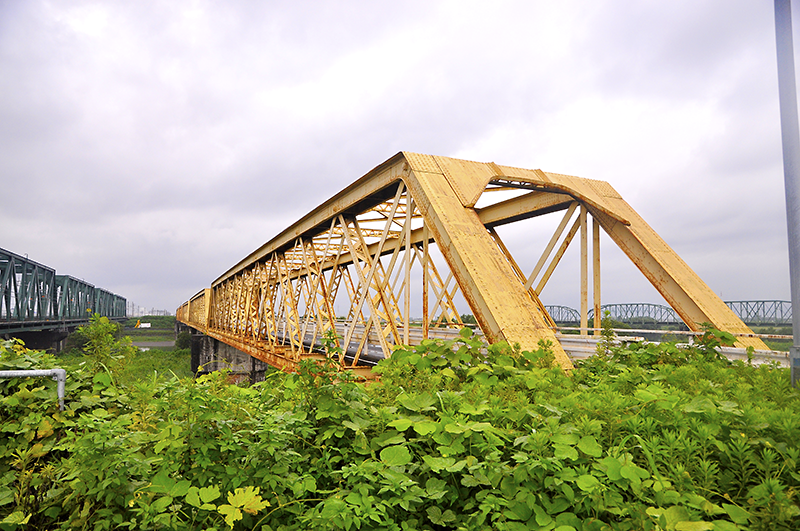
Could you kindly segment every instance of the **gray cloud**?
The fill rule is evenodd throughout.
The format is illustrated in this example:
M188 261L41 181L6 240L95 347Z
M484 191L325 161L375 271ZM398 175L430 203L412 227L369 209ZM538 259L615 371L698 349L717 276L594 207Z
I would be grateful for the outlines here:
M609 181L712 287L728 299L789 297L772 5L751 2L683 1L665 3L610 0L598 2L293 2L0 2L0 175L4 199L0 215L0 245L148 306L171 310L272 236L394 153L405 150L545 169ZM627 260L605 251L604 289L613 303L654 297L647 283L633 282ZM547 286L546 302L572 304L577 300L571 266L565 264L559 285ZM524 260L538 253L529 242L509 236Z

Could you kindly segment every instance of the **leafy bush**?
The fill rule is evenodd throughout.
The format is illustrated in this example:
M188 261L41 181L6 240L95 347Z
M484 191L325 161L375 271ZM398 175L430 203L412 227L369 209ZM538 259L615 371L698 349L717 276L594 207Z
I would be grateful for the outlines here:
M296 374L270 373L265 382L247 388L228 384L224 372L193 379L121 383L109 363L88 363L68 375L66 411L58 412L53 382L37 379L0 381L0 528L7 529L423 529L688 530L797 529L799 525L800 393L790 387L787 370L729 362L714 355L714 332L700 348L635 344L586 361L568 375L556 366L546 343L534 352L521 352L504 344L485 346L465 329L456 342L425 341L415 348L400 348L376 369L381 378L364 386L333 363L303 362ZM6 342L0 348L0 368L50 367L53 357ZM98 357L105 358L113 342L95 341ZM99 337L103 323L92 322Z
M191 333L188 331L183 331L178 334L175 343L175 349L191 349Z

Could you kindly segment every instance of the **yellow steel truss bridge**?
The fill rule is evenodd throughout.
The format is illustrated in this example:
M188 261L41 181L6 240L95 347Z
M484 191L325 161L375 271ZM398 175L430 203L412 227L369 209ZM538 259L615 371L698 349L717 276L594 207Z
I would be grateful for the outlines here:
M452 337L463 325L456 302L465 301L487 341L519 344L522 349L536 349L540 341L550 341L558 364L568 369L572 364L553 320L538 297L571 242L580 246L581 329L600 328L601 308L599 241L601 229L625 253L692 331L701 329L702 322L738 335L738 346L769 350L744 324L607 182L552 173L429 155L401 152L384 162L250 254L177 309L178 321L278 368L291 370L302 358L319 358L322 337L335 338L341 364L357 371L390 354L396 344L416 344L427 338ZM523 270L498 235L496 227L512 223L531 222L550 213L561 219L532 271ZM595 318L589 324L590 308Z

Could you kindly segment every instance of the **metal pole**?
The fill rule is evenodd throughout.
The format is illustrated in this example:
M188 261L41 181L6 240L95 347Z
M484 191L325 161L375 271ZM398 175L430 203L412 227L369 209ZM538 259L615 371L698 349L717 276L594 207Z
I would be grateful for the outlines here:
M787 218L791 299L793 312L793 345L790 350L791 382L796 388L800 372L800 296L800 221L800 132L798 128L798 116L793 53L791 14L791 0L775 0L776 39L777 49L779 93Z
M64 403L65 389L66 373L65 369L57 368L46 370L8 370L0 371L0 379L7 378L42 377L50 377L57 382L57 393L60 411L64 411Z

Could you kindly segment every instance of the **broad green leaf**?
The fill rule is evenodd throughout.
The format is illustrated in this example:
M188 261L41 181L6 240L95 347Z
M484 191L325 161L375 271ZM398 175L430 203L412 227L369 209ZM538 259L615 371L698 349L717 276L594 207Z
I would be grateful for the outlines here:
M150 491L158 493L168 494L175 485L176 481L170 477L168 471L164 469L161 469L153 476L152 483L149 489Z
M599 480L593 475L584 474L584 475L579 476L576 482L577 486L583 491L590 492L597 488L600 484Z
M504 514L510 519L515 520L526 521L532 516L533 512L527 503L517 501L512 503L509 508Z
M15 511L4 518L0 523L1 524L22 525L27 524L31 517L31 515L25 515L25 513L21 511Z
M738 403L731 401L721 401L717 404L719 405L719 410L723 412L728 413L739 416L743 414L740 408Z
M414 411L424 411L433 410L437 409L433 405L436 401L435 397L429 393L425 392L417 395L402 394L397 397L397 401L405 408Z
M708 397L702 396L698 396L683 407L683 411L687 413L708 413L716 411L716 407L712 401Z
M669 529L674 527L678 522L689 521L689 514L686 508L679 506L672 506L667 508L663 515L666 521L667 527Z
M150 504L151 509L158 513L165 511L167 507L172 504L173 500L172 496L164 496L157 499Z
M640 401L645 402L653 401L659 398L659 396L647 390L643 389L638 389L634 392L634 396Z
M399 431L404 431L412 426L413 422L408 419L396 419L388 424L389 427L392 427Z
M459 434L464 432L468 429L467 426L457 423L447 423L444 428L448 433Z
M552 441L554 444L573 445L577 444L579 441L579 437L575 434L565 434L557 434L552 437Z
M306 476L303 481L304 485L305 491L310 492L316 492L317 488L317 486L315 478L310 476Z
M435 457L428 455L423 456L423 460L431 469L435 473L436 473L453 465L457 461L453 458L447 457Z
M749 523L749 512L736 505L723 503L722 506L725 511L734 523L745 525Z
M324 505L320 515L323 519L330 519L340 515L347 508L346 503L342 500L338 498L328 498L324 503Z
M414 431L419 435L424 436L435 432L438 426L438 423L431 421L421 421L413 424Z
M572 446L561 444L554 444L554 456L559 459L564 459L577 460L579 457L577 450Z
M451 510L447 510L443 512L437 506L431 506L426 511L431 522L437 525L446 526L450 522L452 522L456 520L455 514Z
M461 460L446 468L447 472L455 473L459 472L464 469L467 464L467 461L462 459L463 460Z
M413 459L407 447L400 445L395 446L390 446L383 449L380 453L380 459L388 466L400 466L408 464Z
M620 474L624 477L632 481L637 481L641 479L646 479L650 476L649 472L635 465L631 464L632 465L623 465L620 470Z
M581 438L577 445L580 450L586 454L593 457L600 457L602 454L602 449L594 436L589 435Z
M373 448L375 448L392 445L404 443L406 440L404 435L395 431L388 431L383 433L379 436L372 439L371 443Z
M185 497L186 502L190 505L199 508L202 504L199 495L199 488L192 486L188 491Z
M158 454L162 452L165 448L169 447L172 442L173 441L167 438L164 438L159 441L155 446L153 450L155 454Z
M617 458L609 456L600 461L601 464L606 467L606 473L611 481L619 481L622 477L621 472L622 464Z
M240 509L229 505L225 504L220 506L217 510L220 514L224 516L225 521L232 529L234 526L236 521L242 520L243 515Z
M547 526L551 524L552 520L551 515L546 512L543 508L538 505L534 505L533 509L534 509L536 523L541 526Z
M713 520L714 527L714 531L741 531L741 528L736 524L732 522L725 520Z
M5 505L14 501L15 499L13 490L3 485L0 489L0 506Z
M681 522L677 522L674 527L675 531L711 531L717 528L714 524L710 522L694 521L683 521Z
M106 386L110 386L112 381L109 374L105 372L99 372L93 376L93 382L102 384Z
M185 496L188 492L191 487L191 482L187 480L179 480L169 491L169 496L176 497Z
M262 499L259 494L260 488L258 487L249 486L242 488L236 488L233 492L229 492L227 498L230 505L234 507L240 508L244 511L250 514L255 514L264 508L270 505L268 501Z
M491 408L485 404L480 404L476 406L470 403L465 403L460 406L459 411L461 413L469 415L479 415L484 413Z
M215 500L221 496L221 492L217 486L211 486L209 487L204 487L199 489L199 496L201 500L205 503L209 503Z
M426 491L429 495L439 493L447 490L447 481L437 478L431 478L426 481L425 486Z

